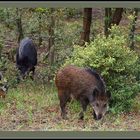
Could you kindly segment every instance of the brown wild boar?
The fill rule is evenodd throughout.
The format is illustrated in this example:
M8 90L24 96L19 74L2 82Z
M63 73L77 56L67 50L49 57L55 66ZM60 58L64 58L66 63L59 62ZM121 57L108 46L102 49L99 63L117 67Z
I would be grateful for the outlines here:
M71 97L75 98L76 100L80 101L83 110L81 111L79 115L80 119L83 119L84 117L84 112L86 111L87 107L87 106L89 103L92 107L94 111L94 118L97 120L101 119L105 114L107 110L108 101L109 101L111 94L106 92L106 88L105 84L103 80L97 72L89 68L82 68L72 65L68 65L58 71L56 75L55 82L56 86L58 90L58 96L60 101L61 115L63 119L66 119L66 112L65 108L68 101L70 101Z

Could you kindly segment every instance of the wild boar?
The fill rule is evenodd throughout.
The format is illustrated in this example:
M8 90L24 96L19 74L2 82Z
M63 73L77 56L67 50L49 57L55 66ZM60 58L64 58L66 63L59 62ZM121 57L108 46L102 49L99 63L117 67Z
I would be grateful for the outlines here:
M20 71L20 73L23 79L26 75L28 75L32 70L32 78L31 76L32 80L34 75L35 69L36 64L37 66L37 52L36 47L32 40L29 38L28 37L24 38L23 40L21 40L19 48L17 48L16 57L16 65L17 67Z
M111 96L111 94L106 92L106 86L104 81L101 77L96 71L89 68L82 68L72 65L68 65L58 71L55 78L55 83L58 90L58 96L60 101L61 115L63 119L66 119L67 118L65 109L67 102L71 100L71 96L72 97L80 102L82 106L82 110L79 115L80 119L83 119L84 117L84 112L86 111L87 107L87 105L91 105L94 111L94 113L93 115L96 120L100 120L105 114L107 110L108 103Z

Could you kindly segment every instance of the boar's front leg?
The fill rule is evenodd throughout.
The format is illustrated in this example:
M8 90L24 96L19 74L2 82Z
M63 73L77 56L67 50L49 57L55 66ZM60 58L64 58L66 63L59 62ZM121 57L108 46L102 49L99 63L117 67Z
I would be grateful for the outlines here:
M79 119L82 120L84 119L84 113L86 112L87 106L89 103L88 99L85 97L81 97L80 100L80 102L82 106L82 110L79 114Z
M31 75L30 76L31 80L34 80L35 71L35 67L34 66L29 70L31 71Z

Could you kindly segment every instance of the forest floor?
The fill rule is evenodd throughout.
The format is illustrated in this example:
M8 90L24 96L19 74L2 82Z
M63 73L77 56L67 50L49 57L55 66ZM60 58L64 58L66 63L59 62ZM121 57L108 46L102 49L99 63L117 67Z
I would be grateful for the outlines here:
M67 105L68 116L68 120L63 120L60 115L60 111L59 102L57 95L57 89L53 86L48 87L44 85L39 85L38 83L28 80L19 84L17 88L10 89L5 100L1 99L0 104L0 131L6 130L11 131L17 130L18 131L37 131L35 130L42 131L97 131L140 131L140 105L139 103L140 97L136 98L137 103L131 112L119 114L120 115L106 114L102 120L98 121L94 121L92 114L92 110L89 106L85 115L85 119L82 121L78 119L81 108L80 104L76 101L73 101Z

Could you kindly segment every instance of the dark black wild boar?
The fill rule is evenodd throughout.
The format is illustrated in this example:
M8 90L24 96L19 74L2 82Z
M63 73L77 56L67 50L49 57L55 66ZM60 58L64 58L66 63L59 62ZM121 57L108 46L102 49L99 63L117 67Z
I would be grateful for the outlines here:
M84 117L84 112L86 111L87 107L88 103L89 104L93 107L94 113L94 118L97 120L101 119L105 114L107 110L107 107L110 96L111 96L109 92L107 95L105 83L98 73L88 68L81 68L71 65L68 66L66 66L62 69L57 72L55 81L57 89L58 89L58 96L60 101L61 115L63 119L67 118L66 115L66 109L65 111L66 104L71 98L72 97L79 101L80 101L83 110L81 111L79 115L80 119L83 119Z
M20 44L19 48L17 49L16 58L16 65L17 67L20 71L20 73L23 79L26 75L28 75L32 70L32 78L33 80L33 76L35 71L35 67L37 64L37 52L36 47L32 40L27 37L21 41Z

